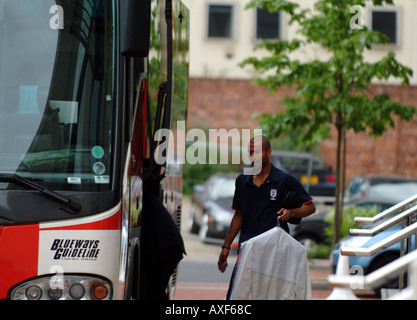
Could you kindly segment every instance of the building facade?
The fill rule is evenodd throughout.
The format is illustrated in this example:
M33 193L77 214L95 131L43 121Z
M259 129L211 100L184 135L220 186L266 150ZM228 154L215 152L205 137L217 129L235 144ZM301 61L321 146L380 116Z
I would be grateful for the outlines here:
M282 39L292 39L297 36L296 31L297 27L288 25L289 17L283 13L272 14L256 9L244 9L249 0L184 0L191 12L191 28L190 103L188 119L188 127L219 128L256 128L257 121L251 118L254 113L277 112L279 102L287 95L295 94L291 90L284 88L274 95L269 94L265 88L255 86L251 83L256 74L250 67L242 68L237 65L250 56L260 57L266 54L260 50L254 51L254 47L261 38ZM417 157L416 144L417 130L417 119L409 123L396 121L396 129L390 130L379 139L370 138L366 133L360 134L348 133L347 178L360 174L397 174L417 177ZM355 28L364 25L371 29L383 32L389 37L391 44L374 48L365 54L367 61L378 61L390 51L394 52L398 61L414 70L417 70L417 20L414 16L417 11L417 0L395 0L395 6L381 7L352 8L351 28ZM387 82L374 82L370 90L376 94L388 93L393 100L417 107L417 71L415 71L409 87L403 87L397 80L392 79ZM321 146L322 156L329 165L335 166L336 146L335 134L332 139L324 141ZM314 46L298 53L296 58L310 60L326 58L327 53L320 48ZM313 7L315 0L297 0L302 6Z

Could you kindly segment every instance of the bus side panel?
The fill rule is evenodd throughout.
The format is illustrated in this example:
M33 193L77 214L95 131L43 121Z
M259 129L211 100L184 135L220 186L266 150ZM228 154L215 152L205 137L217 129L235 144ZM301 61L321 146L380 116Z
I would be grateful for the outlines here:
M133 129L130 148L131 152L131 156L127 159L129 163L127 167L130 169L126 173L130 182L129 217L129 251L127 259L126 281L124 299L139 299L139 281L140 247L141 225L141 216L143 196L143 172L144 160L147 148L146 124L147 118L147 94L148 84L145 74L139 75L139 88L136 99L135 114L132 125Z
M189 71L189 57L188 53L189 47L189 9L183 5L180 0L173 1L172 14L172 34L173 48L172 57L173 61L172 66L172 91L169 96L171 99L171 107L170 130L172 141L168 147L166 165L165 178L162 182L162 187L164 192L163 203L174 218L181 220L175 216L181 213L183 174L183 165L185 162L185 152L186 126L188 105Z
M4 226L0 228L0 264L3 275L0 279L0 299L6 299L11 288L23 282L38 276L70 273L75 274L90 274L106 278L113 283L113 298L116 293L119 279L121 240L121 213L120 205L108 211L94 216L77 219L29 225L15 226Z
M189 18L190 14L188 8L179 0L174 0L172 3L172 91L170 95L171 99L171 110L170 129L174 142L169 146L174 146L174 150L169 150L167 160L165 178L162 182L162 187L164 194L162 201L171 214L178 228L181 229L182 207L183 169L183 165L185 162L185 145L189 90L189 43L190 29ZM177 275L176 270L172 276L170 286L172 290L169 294L174 295Z
M0 227L0 267L2 271L2 275L0 278L0 299L6 299L9 289L20 282L38 275L38 257L39 227L37 223L33 225L11 226L6 226Z
M117 293L120 264L121 238L121 212L120 205L110 210L99 215L93 216L83 219L75 219L62 222L40 224L39 241L39 252L38 275L51 274L58 272L80 274L90 274L104 277L111 281L113 285L113 299Z
M118 275L119 265L118 253L120 249L120 230L49 230L40 232L39 247L39 275L50 274L58 272L63 274L67 273L84 274L91 274L101 276L110 280L113 284L113 292Z

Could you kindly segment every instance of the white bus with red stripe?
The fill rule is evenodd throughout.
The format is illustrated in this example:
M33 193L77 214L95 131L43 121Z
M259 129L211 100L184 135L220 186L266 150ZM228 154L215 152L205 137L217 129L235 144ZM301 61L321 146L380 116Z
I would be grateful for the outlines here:
M23 300L92 300L139 299L141 280L139 276L143 195L145 191L157 196L179 226L181 213L182 165L158 164L154 158L156 132L161 128L170 129L176 138L184 128L176 126L186 120L188 97L188 71L189 11L179 0L35 0L6 0L0 2L0 267L0 299ZM178 158L184 155L174 154L182 149L176 148L173 155Z

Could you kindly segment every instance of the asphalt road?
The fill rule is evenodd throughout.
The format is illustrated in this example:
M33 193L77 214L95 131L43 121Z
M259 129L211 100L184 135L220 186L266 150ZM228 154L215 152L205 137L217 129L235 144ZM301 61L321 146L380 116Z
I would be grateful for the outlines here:
M205 244L199 239L197 235L190 233L188 229L190 212L190 196L186 196L183 198L182 209L182 215L181 230L185 245L187 253L187 258L194 259L203 259L210 260L214 259L217 261L219 255L221 250L221 244Z
M217 267L217 260L195 259L185 258L180 264L179 274L178 281L182 283L198 283L221 284L227 284L229 283L234 264L236 258L232 257L229 262L229 266L224 273L220 272Z
M229 283L232 270L237 257L236 254L231 253L228 260L229 266L223 274L217 269L217 261L222 247L218 244L207 244L202 242L197 235L190 233L188 229L188 223L190 208L190 197L185 196L183 200L182 222L181 229L184 242L187 254L180 263L179 282L183 282L190 283L194 282L203 283Z
M226 296L229 283L233 269L237 256L232 254L229 259L229 266L223 274L217 269L217 261L222 247L218 244L206 244L201 241L198 236L189 232L188 227L188 222L190 210L190 197L185 196L183 200L182 209L182 219L181 230L187 254L179 264L176 290L172 300L224 300Z

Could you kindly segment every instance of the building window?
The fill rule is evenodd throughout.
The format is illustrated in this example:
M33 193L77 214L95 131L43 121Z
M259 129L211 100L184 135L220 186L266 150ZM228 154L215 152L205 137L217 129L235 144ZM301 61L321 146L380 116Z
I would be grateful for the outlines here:
M391 44L396 44L398 39L397 38L397 11L381 11L373 10L372 13L372 30L381 32L388 36L389 40Z
M233 33L232 32L233 5L209 5L208 32L208 37L228 38L232 38Z
M256 15L256 39L280 39L280 14L277 12L271 13L267 10L257 8Z

